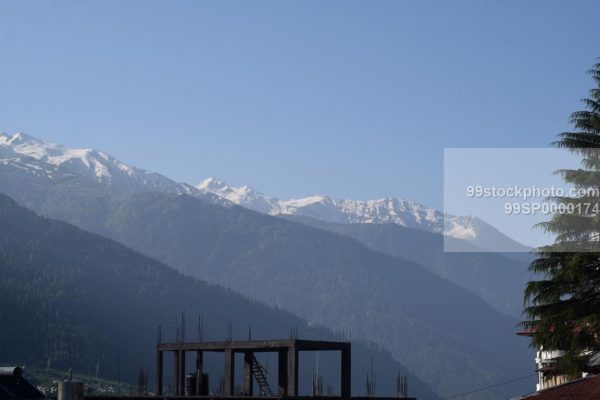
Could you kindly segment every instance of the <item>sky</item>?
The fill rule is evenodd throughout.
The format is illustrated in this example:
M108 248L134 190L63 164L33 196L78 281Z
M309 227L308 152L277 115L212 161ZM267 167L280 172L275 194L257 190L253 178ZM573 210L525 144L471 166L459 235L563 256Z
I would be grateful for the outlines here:
M569 113L581 108L580 100L593 85L586 72L600 55L599 1L401 1L249 1L56 1L0 1L0 130L10 134L19 131L54 143L102 150L127 163L159 172L175 180L194 184L212 175L235 185L248 185L266 193L286 198L325 194L340 198L368 199L397 196L442 209L443 205L443 149L457 147L546 147L567 125Z

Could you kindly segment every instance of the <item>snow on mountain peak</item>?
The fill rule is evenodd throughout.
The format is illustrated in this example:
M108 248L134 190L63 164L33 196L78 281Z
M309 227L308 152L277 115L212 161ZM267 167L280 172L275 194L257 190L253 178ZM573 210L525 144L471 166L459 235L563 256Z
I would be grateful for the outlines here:
M26 134L22 132L18 132L12 136L8 141L9 144L14 145L38 144L42 143L43 142Z
M267 196L247 186L237 188L214 178L209 178L196 186L201 190L205 190L230 201L235 204L264 213L272 215L295 215L308 217L326 222L343 223L361 223L384 224L389 223L436 233L445 234L454 238L466 240L483 248L487 248L486 243L482 243L480 236L487 237L491 235L495 241L510 241L505 246L512 246L518 251L523 251L519 246L524 247L508 238L491 226L474 217L445 215L442 211L426 207L420 204L399 198L389 197L373 200L359 200L337 199L322 195L316 195L300 198L285 200Z
M74 149L51 143L44 142L38 139L21 132L19 132L14 135L5 143L16 155L30 157L56 167L61 167L68 169L67 167L76 168L81 172L86 169L92 173L95 177L103 179L110 179L111 175L109 167L96 158L97 153L90 149Z
M191 194L200 197L206 197L205 192L201 192L191 186L175 182L159 174L148 171L128 165L103 152L91 149L77 149L43 141L19 132L12 136L5 134L0 134L0 161L5 165L10 165L37 173L41 171L51 178L59 174L68 174L88 178L119 191L133 192L138 191L160 191Z
M215 177L211 177L204 180L195 186L196 189L210 193L235 204L261 212L266 213L270 213L270 211L274 206L273 201L277 199L270 198L248 186L236 187L231 186Z
M405 200L389 197L377 200L358 201L354 200L339 200L323 195L315 195L307 197L285 200L267 196L247 186L237 188L215 178L209 178L197 185L198 189L208 191L241 206L272 215L301 215L329 222L346 223L393 223L410 227L427 227L431 230L438 226L440 233L443 222L443 217L442 213Z
M209 177L199 183L196 187L203 190L214 191L220 191L227 190L229 187L226 183L220 180L215 177Z

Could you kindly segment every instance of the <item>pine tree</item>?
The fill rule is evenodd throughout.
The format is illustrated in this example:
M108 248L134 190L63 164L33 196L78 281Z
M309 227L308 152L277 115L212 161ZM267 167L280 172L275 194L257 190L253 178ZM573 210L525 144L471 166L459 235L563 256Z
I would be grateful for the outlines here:
M574 131L561 133L553 145L568 150L581 158L581 168L557 171L565 182L583 194L575 197L557 197L552 200L563 206L567 212L554 214L549 221L539 225L548 232L556 234L555 243L538 249L537 258L530 266L530 270L540 275L540 280L527 283L525 294L526 304L525 313L528 319L522 323L524 327L535 331L532 344L545 350L562 350L566 353L555 361L556 369L575 377L587 369L586 365L592 353L600 350L600 199L598 193L600 189L600 58L590 72L596 84L584 101L585 109L572 114L570 120Z

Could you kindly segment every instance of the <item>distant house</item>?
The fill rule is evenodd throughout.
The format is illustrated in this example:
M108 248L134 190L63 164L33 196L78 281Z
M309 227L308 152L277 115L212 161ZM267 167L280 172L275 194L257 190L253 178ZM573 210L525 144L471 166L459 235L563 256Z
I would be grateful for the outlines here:
M547 389L541 390L526 396L517 398L512 400L596 400L600 399L600 374L574 380L567 383L560 384Z
M40 399L45 398L45 395L23 378L22 374L23 372L21 368L17 367L0 367L0 399Z
M554 360L564 355L564 351L558 350L549 351L542 348L537 348L535 359L537 378L536 391L541 391L571 382L573 379L563 374L557 373L553 365ZM581 378L585 378L590 375L600 373L600 353L595 353L588 362L586 371L582 373ZM535 330L525 330L517 333L516 335L530 337L534 335ZM594 398L600 400L600 396Z

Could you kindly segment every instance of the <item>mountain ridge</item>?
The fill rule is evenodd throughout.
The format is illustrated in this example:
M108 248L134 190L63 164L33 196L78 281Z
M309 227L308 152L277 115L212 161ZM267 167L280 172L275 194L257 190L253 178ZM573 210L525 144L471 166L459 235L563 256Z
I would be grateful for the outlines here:
M228 203L208 192L200 191L192 186L185 183L178 183L158 173L150 171L123 163L105 152L87 148L78 149L43 141L21 132L11 136L4 133L0 136L0 165L11 165L31 170L35 173L45 175L51 178L57 174L68 173L89 178L116 191L126 192L147 191L157 191L191 195L224 205Z
M526 283L536 277L528 269L528 265L533 259L533 255L518 253L522 258L514 257L514 254L482 253L475 252L470 243L459 239L445 238L440 234L401 226L396 224L348 224L330 223L305 217L285 215L282 218L339 234L352 238L378 252L410 260L422 265L439 276L457 284L480 297L497 310L514 318L521 318L523 309L523 294ZM444 244L445 240L453 240L452 247L461 248L466 252L444 252Z
M196 185L176 182L160 174L126 164L104 152L91 149L76 149L40 140L21 132L11 136L4 133L0 136L0 164L11 164L21 168L30 169L35 173L51 176L58 172L72 173L93 179L115 190L124 192L157 191L189 195L223 205L235 204L270 215L301 215L327 222L342 223L393 223L403 226L447 235L454 238L467 240L484 251L503 249L519 252L526 252L530 249L508 237L489 224L475 217L446 215L442 212L405 199L390 197L373 200L336 199L325 195L315 195L297 199L284 200L264 194L248 186L234 187L215 178L208 178Z
M477 246L480 251L492 251L496 249L509 249L514 252L527 252L531 249L515 241L477 217L449 215L435 209L426 207L418 203L400 198L388 197L372 200L337 199L324 195L315 195L297 199L283 200L276 197L268 196L248 186L234 187L214 177L210 177L197 184L196 188L207 191L244 207L271 215L293 215L302 216L330 223L365 224L385 224L390 223L409 228L419 229L434 233L443 234L455 239L465 240Z

